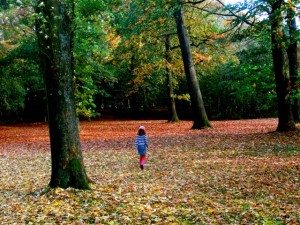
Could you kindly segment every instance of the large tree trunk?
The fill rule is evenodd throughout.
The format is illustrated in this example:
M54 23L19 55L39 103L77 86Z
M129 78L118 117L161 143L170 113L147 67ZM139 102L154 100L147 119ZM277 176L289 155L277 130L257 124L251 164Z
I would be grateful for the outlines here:
M270 16L271 26L272 53L274 71L276 83L276 88L278 104L278 116L279 120L278 124L277 131L286 131L295 130L296 128L293 117L291 104L290 101L290 93L291 83L287 67L287 60L285 54L284 46L282 42L283 32L283 17L281 12L284 0L276 0L272 5L272 11Z
M178 122L179 120L176 109L175 99L174 96L173 83L172 76L170 68L171 62L171 50L170 39L169 35L166 35L165 40L166 53L165 57L166 61L166 73L167 83L168 101L168 112L169 110L168 118L168 122Z
M206 128L211 126L208 119L204 105L200 88L196 74L196 71L193 62L189 37L185 23L182 6L178 5L174 13L175 18L177 27L177 32L180 44L181 51L184 65L185 72L188 85L189 92L191 99L191 103L194 120L193 124L192 129L201 129Z
M289 70L291 82L291 87L294 95L298 92L298 87L297 85L299 81L298 68L297 51L298 51L297 47L296 30L297 30L296 19L295 20L296 15L294 3L292 0L289 1L289 6L287 15L287 21L289 29L289 45L287 49L289 64ZM294 120L297 122L300 122L300 102L298 98L292 97L292 108Z
M49 120L50 141L51 147L52 170L51 179L49 185L54 188L57 187L65 188L72 187L80 189L89 189L89 181L84 167L79 135L79 126L74 97L74 88L72 58L72 22L70 16L72 14L73 6L68 6L64 1L56 0L46 0L40 1L36 12L41 12L42 17L37 20L37 31L41 54L41 62L45 78L47 97Z

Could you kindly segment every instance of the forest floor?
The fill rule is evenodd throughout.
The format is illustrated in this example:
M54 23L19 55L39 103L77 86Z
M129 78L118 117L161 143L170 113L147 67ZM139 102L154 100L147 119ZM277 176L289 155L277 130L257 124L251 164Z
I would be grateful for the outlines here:
M222 121L212 121L213 129L191 130L192 122L167 123L161 120L137 121L85 121L80 124L81 141L85 165L89 176L94 182L90 191L83 191L70 188L65 190L59 188L47 191L47 185L50 180L51 168L50 150L47 124L24 124L0 126L0 216L1 224L207 224L300 224L300 132L276 133L277 119L258 119L256 120ZM132 145L139 125L144 125L149 139L149 146L146 165L143 171L139 169L137 151Z

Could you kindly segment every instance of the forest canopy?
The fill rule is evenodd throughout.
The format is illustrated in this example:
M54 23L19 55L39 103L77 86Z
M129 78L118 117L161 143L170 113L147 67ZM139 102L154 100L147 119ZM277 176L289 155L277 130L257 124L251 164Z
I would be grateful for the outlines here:
M114 115L136 118L142 116L167 118L168 104L169 97L175 101L179 119L191 118L191 101L181 55L180 44L176 35L176 25L173 14L176 7L174 1L142 0L134 1L126 0L106 1L84 0L75 2L75 14L73 22L74 36L74 77L77 112L81 118L94 118L107 113ZM183 8L186 25L190 40L192 57L207 114L210 119L231 119L273 117L277 116L276 86L272 58L272 46L275 44L270 41L271 23L271 1L248 1L232 5L219 1L204 0L206 1L177 1ZM0 11L0 82L0 120L27 120L34 121L47 119L46 95L44 81L40 66L40 58L36 30L36 21L39 16L35 7L43 7L43 0L38 6L35 0L1 0ZM282 27L284 39L281 43L286 51L299 40L299 25L292 34L289 25L289 20L285 19ZM299 18L299 1L289 1L294 7L294 18ZM173 93L168 96L167 74L171 74ZM299 89L294 89L290 99L299 99ZM281 8L283 14L290 15L288 4ZM169 41L169 61L166 57L166 36ZM299 87L299 77L294 85Z

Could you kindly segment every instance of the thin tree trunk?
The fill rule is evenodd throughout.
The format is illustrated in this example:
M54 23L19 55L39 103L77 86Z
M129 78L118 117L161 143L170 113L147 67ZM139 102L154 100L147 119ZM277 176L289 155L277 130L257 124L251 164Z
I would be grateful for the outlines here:
M193 124L192 129L201 129L211 127L206 112L204 105L200 88L196 74L196 71L193 62L189 37L185 23L182 6L178 2L178 5L174 13L175 18L177 26L177 32L179 40L186 77L188 85L189 92L191 99L191 103L194 120Z
M130 96L129 95L131 104L131 110L130 110L132 118L137 119L137 114L139 114L139 110L137 94L134 90ZM136 61L134 53L133 54L131 57L130 64L130 68L129 72L133 75L135 67ZM133 85L134 85L133 81L131 81Z
M297 45L296 32L297 28L296 21L295 17L296 17L294 2L291 0L289 2L287 21L289 29L289 45L287 49L287 51L289 62L289 70L291 82L291 87L294 94L298 92L298 90L297 85L299 81L298 69L297 50L298 52ZM300 122L300 103L298 98L292 97L292 108L294 120L297 122Z
M272 11L270 16L271 26L272 53L274 71L276 83L276 88L278 104L278 124L277 131L286 131L295 130L296 128L293 117L291 104L290 101L290 87L291 83L286 63L287 61L284 48L281 39L283 36L283 17L281 11L283 6L284 0L276 0L272 5Z
M49 186L54 188L57 187L65 188L72 187L80 189L89 189L89 180L84 167L79 135L79 126L74 97L74 88L72 58L72 40L71 20L68 13L72 10L62 1L56 0L45 0L38 3L37 12L41 12L44 17L37 20L37 33L40 46L42 67L44 73L46 86L49 121L52 167L52 172Z
M166 73L167 83L168 101L168 109L169 113L168 118L168 122L178 122L179 120L176 109L175 99L174 96L173 83L172 76L170 68L171 62L171 58L170 51L171 53L170 39L169 35L166 35L165 40L166 53L165 57L166 61Z

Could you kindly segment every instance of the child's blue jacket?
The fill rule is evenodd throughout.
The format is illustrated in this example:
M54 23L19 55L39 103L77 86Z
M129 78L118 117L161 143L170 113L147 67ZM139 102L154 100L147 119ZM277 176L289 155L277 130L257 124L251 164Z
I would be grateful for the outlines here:
M137 135L136 138L134 146L137 147L138 151L138 154L141 155L146 155L146 153L148 145L148 140L147 135Z

